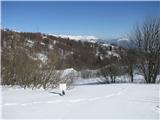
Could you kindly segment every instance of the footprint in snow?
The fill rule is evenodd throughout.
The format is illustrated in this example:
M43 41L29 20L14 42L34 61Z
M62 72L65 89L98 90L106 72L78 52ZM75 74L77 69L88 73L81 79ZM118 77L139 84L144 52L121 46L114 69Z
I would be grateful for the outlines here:
M76 99L74 100L69 100L69 102L74 103L85 101L87 100L83 99Z
M47 101L47 103L59 103L64 101L61 100L56 100L52 101Z
M101 99L101 97L97 97L93 98L89 98L88 101L93 101Z
M157 108L159 113L160 113L160 106L158 105L155 107Z
M43 102L37 101L35 102L32 103L34 104L38 104Z
M123 93L121 91L117 93L117 95L121 95Z
M14 106L19 104L16 103L8 103L4 104L4 106Z
M111 94L106 96L104 97L107 98L115 96L115 94Z
M26 103L22 104L19 105L23 106L28 106L28 104L24 104Z

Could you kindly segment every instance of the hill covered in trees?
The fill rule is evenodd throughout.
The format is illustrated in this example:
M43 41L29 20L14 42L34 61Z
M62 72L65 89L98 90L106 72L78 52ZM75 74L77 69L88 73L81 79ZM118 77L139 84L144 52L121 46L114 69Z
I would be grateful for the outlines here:
M57 83L67 79L72 80L71 78L66 78L62 79L59 71L69 68L72 68L78 71L85 70L95 70L99 69L112 62L120 58L118 51L122 49L117 46L109 44L99 43L94 42L72 40L68 38L63 38L51 35L41 33L23 32L17 32L12 30L6 29L2 29L1 32L2 67L2 84L7 85L13 85L30 86L39 87L43 85L43 89L49 86L55 87Z
M118 56L117 52L121 49L118 46L109 44L99 43L94 43L86 41L77 41L72 39L66 38L57 37L52 35L49 35L41 33L21 32L17 32L10 30L6 29L2 29L1 32L2 40L1 38L2 54L2 58L5 58L6 55L11 54L11 52L19 54L19 52L25 52L28 57L29 58L33 60L39 60L43 63L48 61L52 59L51 57L53 57L53 59L57 59L55 65L56 69L58 69L73 68L77 70L86 69L96 69L101 67L105 65L107 60L111 57L118 57ZM13 52L16 51L18 52Z

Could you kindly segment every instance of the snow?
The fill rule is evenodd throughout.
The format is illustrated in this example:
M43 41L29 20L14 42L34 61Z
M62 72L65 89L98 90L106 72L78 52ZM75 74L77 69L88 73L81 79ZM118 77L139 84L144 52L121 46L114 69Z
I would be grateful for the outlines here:
M78 85L88 85L95 84L99 84L99 82L102 82L102 78L96 77L98 78L91 78L83 79L79 78L75 80L74 79L73 85L77 86Z
M33 44L35 43L31 40L27 40L28 43Z
M41 42L40 43L41 45L45 45L45 43Z
M127 36L124 36L118 39L118 41L125 41L129 42L130 41L129 36L125 35Z
M53 43L54 45L58 42L54 40Z
M102 46L108 47L112 45L104 43L103 42Z
M2 118L7 119L11 118L14 119L24 119L22 118L31 119L64 119L62 118L75 119L77 118L82 119L86 118L95 119L117 119L115 118L122 119L159 119L160 110L159 97L158 99L159 93L159 84L104 84L102 85L84 85L76 86L72 89L67 90L65 96L60 96L59 93L62 92L58 89L47 90L39 89L32 90L28 88L24 89L17 87L11 87L5 86L1 87L2 93L2 104L1 102L0 107L2 110Z
M77 74L77 71L73 68L70 68L63 70L62 77L64 77L70 74Z
M96 36L90 35L60 35L52 34L48 34L56 37L67 38L78 41L81 40L81 41L85 41L93 43L96 43L98 38Z
M44 64L48 59L48 57L44 54L40 53L36 53L36 55L37 59L41 60Z
M30 47L33 47L34 43L35 42L31 40L27 40L27 41L26 45Z
M49 43L49 49L53 49L53 45L50 45Z
M112 55L116 57L120 57L119 54L115 53L117 52L107 51L108 55Z

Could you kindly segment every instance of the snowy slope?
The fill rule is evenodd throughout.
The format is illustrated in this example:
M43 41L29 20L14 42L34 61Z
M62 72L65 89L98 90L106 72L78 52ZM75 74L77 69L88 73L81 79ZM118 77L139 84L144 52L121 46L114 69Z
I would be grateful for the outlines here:
M2 91L2 102L0 106L2 110L2 118L18 118L20 119L25 118L30 119L28 118L38 119L43 118L41 119L66 118L73 118L71 119L80 118L91 118L89 119L96 118L96 119L105 118L103 119L109 118L113 119L114 118L124 119L125 118L130 119L134 118L143 119L157 119L160 112L158 95L159 93L159 85L137 84L108 84L104 85L93 85L77 86L67 91L66 96L59 96L60 91L56 89L50 90L45 91L40 89L38 90L25 89L17 88L1 87Z

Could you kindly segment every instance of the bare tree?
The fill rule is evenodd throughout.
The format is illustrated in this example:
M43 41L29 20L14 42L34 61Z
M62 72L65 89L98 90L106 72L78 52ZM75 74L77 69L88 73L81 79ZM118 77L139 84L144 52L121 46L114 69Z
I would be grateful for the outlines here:
M134 71L136 64L137 60L136 55L136 51L130 47L128 45L128 48L123 51L120 51L119 54L121 58L121 61L124 66L125 71L130 77L130 81L133 82L134 81L133 76L134 78Z
M100 73L105 79L104 83L111 83L109 82L114 83L116 82L116 77L120 75L122 74L120 73L124 70L122 70L119 62L117 59L110 58L109 60L108 58L108 62L109 64L104 67L100 69Z
M138 62L137 66L138 68L143 74L146 81L146 83L155 83L156 81L157 76L160 70L160 18L153 18L155 19L150 19L145 21L141 26L139 25L138 24L135 30L134 29L134 33L132 37L132 38L135 44L137 52Z

